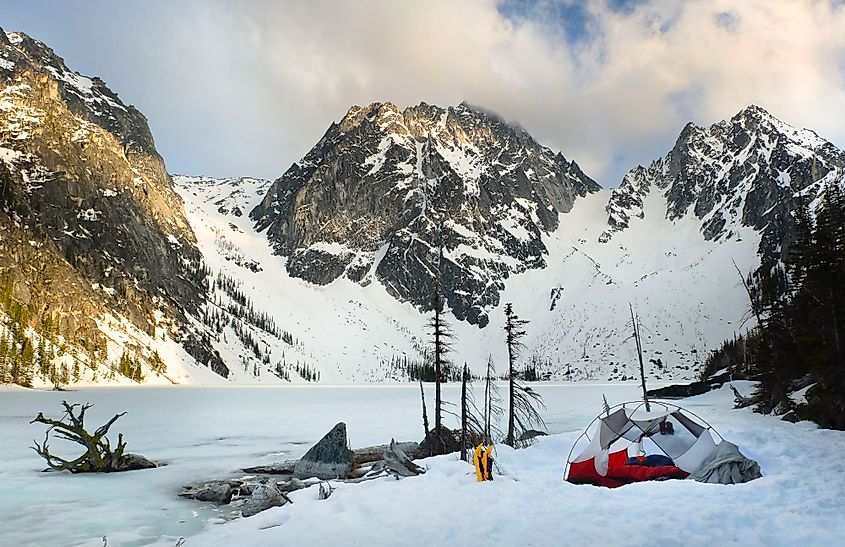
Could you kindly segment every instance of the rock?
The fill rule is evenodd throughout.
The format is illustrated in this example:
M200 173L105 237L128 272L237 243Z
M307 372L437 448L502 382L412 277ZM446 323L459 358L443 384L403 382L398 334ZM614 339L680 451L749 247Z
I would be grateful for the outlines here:
M556 230L560 214L568 212L577 199L600 189L575 163L537 143L528 133L483 110L464 104L446 108L423 104L401 110L391 103L374 103L366 107L353 106L306 155L272 184L261 203L249 213L260 232L266 233L276 253L288 257L286 265L289 274L323 286L342 276L361 285L380 280L392 296L426 311L431 309L431 287L437 254L430 251L441 242L453 258L440 264L446 303L457 319L484 327L489 321L488 312L498 305L505 280L512 274L545 267L546 248L541 234ZM450 253L461 245L477 249L482 254ZM437 180L430 191L421 191L419 179ZM437 217L441 222L419 221Z
M439 431L431 430L426 438L419 445L417 452L417 457L426 457L439 454L445 454L460 451L460 431L449 429L442 425Z
M232 499L234 492L232 485L228 482L224 481L215 481L203 484L197 487L185 487L179 496L206 502L213 502L223 504L228 504Z
M115 471L126 471L142 469L156 468L158 465L145 457L141 455L129 453L122 456L115 467Z
M796 423L802 420L801 419L794 410L790 410L784 414L781 418L784 422L785 421L792 423Z
M811 132L789 127L761 108L753 105L742 110L732 118L705 128L690 123L681 132L674 146L667 155L652 162L649 167L638 166L627 173L618 187L613 190L606 209L608 213L608 229L599 240L608 242L615 233L628 228L631 220L646 216L645 198L653 191L665 196L665 218L671 221L686 217L700 222L702 235L708 240L730 239L740 227L752 227L761 234L758 250L764 264L771 264L779 259L795 238L794 196L806 192L809 204L824 190L825 184L816 184L830 172L845 165L845 153ZM776 174L790 172L790 183L785 188Z
M127 319L135 327L155 337L153 319L160 310L172 336L200 330L189 317L196 316L206 297L206 271L182 202L155 144L146 117L133 106L125 104L101 79L83 77L44 43L19 32L13 45L0 31L0 93L5 98L0 113L0 147L13 158L20 157L27 161L0 161L4 210L15 214L0 214L3 250L0 254L0 269L13 283L13 295L22 303L37 303L41 317L52 316L73 353L83 344L105 348L107 334L94 318L110 315ZM213 350L207 334L194 332L186 351L224 377L228 371ZM117 346L134 361L153 352L140 337L130 344ZM151 466L129 458L127 470ZM46 374L38 374L38 380L47 380ZM5 101L13 91L15 100Z
M240 505L243 517L249 517L270 508L284 505L289 501L283 496L274 483L270 482L258 485L253 491L251 496L243 501Z
M295 465L293 474L295 478L302 479L312 477L324 479L346 478L352 469L354 452L348 448L346 423L340 422L306 453L300 461Z

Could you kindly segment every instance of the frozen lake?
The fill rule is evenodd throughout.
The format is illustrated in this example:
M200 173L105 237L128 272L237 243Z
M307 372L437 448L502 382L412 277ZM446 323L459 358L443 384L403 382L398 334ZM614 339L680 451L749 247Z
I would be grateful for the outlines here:
M7 389L0 391L0 512L0 545L84 545L101 546L106 535L110 545L142 545L193 536L207 527L210 519L218 518L211 505L178 498L181 486L199 480L237 476L239 468L299 457L338 421L346 421L351 445L359 447L397 440L421 440L422 434L418 385L345 386L98 388L59 392ZM128 411L111 429L114 440L121 431L128 442L127 449L168 465L158 469L103 475L71 475L41 472L46 464L31 448L33 439L43 440L45 427L28 423L40 411L54 418L61 414L61 401L94 403L85 420L93 430L117 412ZM638 398L638 385L539 384L535 387L543 396L548 409L543 413L550 433L562 433L574 439L601 409L603 393L611 404ZM457 384L444 387L444 399L459 402ZM60 440L50 445L58 454L77 455L76 447L62 453ZM433 410L433 387L427 386L429 418ZM562 474L566 453L562 453L560 468ZM446 418L447 425L456 425L456 419Z

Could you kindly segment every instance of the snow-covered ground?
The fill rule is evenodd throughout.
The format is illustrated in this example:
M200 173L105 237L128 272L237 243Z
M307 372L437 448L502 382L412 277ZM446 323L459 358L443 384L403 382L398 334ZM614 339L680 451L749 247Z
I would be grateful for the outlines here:
M791 424L731 407L732 394L726 389L682 402L760 463L765 477L747 485L719 486L680 481L644 483L611 490L567 484L562 479L565 459L573 441L600 410L602 393L612 404L637 397L636 385L539 384L549 409L545 414L552 435L519 452L498 446L498 461L504 475L485 485L474 482L471 467L452 456L424 460L428 474L400 481L382 479L357 485L339 485L329 500L318 501L315 487L293 493L294 504L224 525L212 506L176 497L181 486L197 480L237 476L237 468L299 456L337 421L347 421L352 446L420 438L418 390L414 385L350 386L101 388L62 393L3 388L0 395L0 537L1 545L103 545L102 536L108 537L108 545L175 545L179 537L186 537L185 545L547 545L551 544L592 545L609 543L631 545L836 545L845 532L845 462L837 456L845 450L845 432L819 430L807 423ZM28 424L38 411L56 415L61 400L95 402L89 421L94 426L117 411L130 411L112 429L126 433L130 449L167 464L159 469L98 476L40 473L44 463L27 446L43 436L43 426ZM456 386L446 387L447 398L456 399Z

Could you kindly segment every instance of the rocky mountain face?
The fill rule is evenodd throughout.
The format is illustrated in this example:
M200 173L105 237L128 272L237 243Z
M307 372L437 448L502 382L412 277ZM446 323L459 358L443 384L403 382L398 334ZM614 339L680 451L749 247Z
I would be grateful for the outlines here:
M135 107L126 105L100 79L86 77L70 70L48 46L22 33L0 32L0 248L0 273L14 301L30 310L29 326L36 330L45 328L72 345L99 349L90 361L116 359L105 349L114 343L97 322L107 313L124 318L151 340L162 331L178 339L203 362L225 376L226 368L186 318L202 306L206 289L205 272L193 234L161 157L157 152L146 119ZM152 350L137 342L138 363L152 359ZM124 343L117 350L129 354Z
M777 119L760 107L752 105L730 119L705 128L690 123L684 128L671 151L663 158L653 161L649 167L637 166L627 174L618 188L613 191L607 207L609 228L600 238L608 242L614 233L627 229L632 218L644 218L644 197L655 191L665 199L665 218L671 222L691 214L701 222L701 233L708 241L735 237L738 226L749 226L761 233L760 254L764 261L777 260L789 247L793 234L793 211L800 199L812 204L828 184L841 181L845 175L845 153L810 130L795 128Z
M527 132L466 103L446 109L424 103L401 110L391 103L375 103L365 107L352 107L339 123L334 123L309 153L274 182L260 204L250 214L259 230L265 230L277 253L286 257L287 273L316 284L327 284L343 276L364 286L378 279L391 295L424 311L432 309L433 280L440 276L448 306L457 318L482 327L488 323L488 311L498 305L505 280L512 275L546 266L543 235L558 228L559 214L568 212L577 199L600 189L575 163L537 143Z

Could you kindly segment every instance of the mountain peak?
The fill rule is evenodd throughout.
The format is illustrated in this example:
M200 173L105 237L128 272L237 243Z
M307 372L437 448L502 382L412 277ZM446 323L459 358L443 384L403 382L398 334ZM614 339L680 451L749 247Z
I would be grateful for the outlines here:
M734 238L750 227L763 235L760 252L766 260L777 260L788 243L792 222L790 213L796 194L807 192L818 196L827 184L835 183L845 175L845 154L810 130L796 128L776 118L760 106L751 104L728 120L716 123L707 128L686 124L670 153L652 164L646 171L632 170L613 193L608 208L610 229L605 240L609 239L613 232L626 229L632 219L645 217L644 198L654 188L659 189L666 204L666 218L674 221L684 217L698 219L704 239L717 240Z
M261 230L266 229L277 253L287 256L288 273L316 284L327 284L342 276L364 285L379 280L391 295L425 310L430 309L433 272L440 270L449 307L458 319L483 326L488 322L487 311L498 304L505 278L514 273L545 266L543 235L557 229L560 213L569 212L577 198L600 189L578 166L534 141L527 133L467 103L445 108L423 102L400 111L392 102L376 102L365 107L353 106L301 162L280 176L251 215ZM431 251L443 245L443 261Z
M775 119L766 109L758 105L754 104L750 104L750 105L739 111L732 119L738 119L745 118L743 119L754 118L770 118Z

